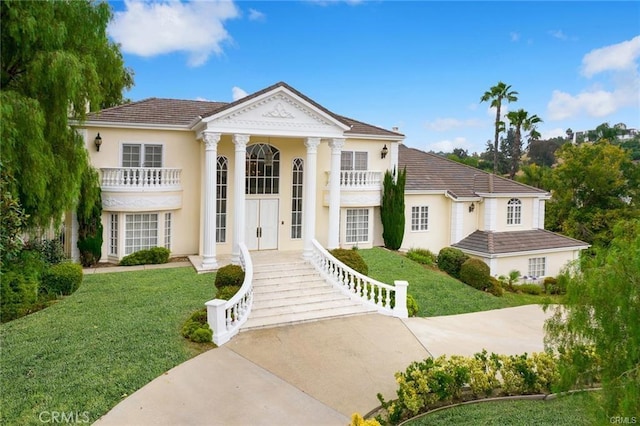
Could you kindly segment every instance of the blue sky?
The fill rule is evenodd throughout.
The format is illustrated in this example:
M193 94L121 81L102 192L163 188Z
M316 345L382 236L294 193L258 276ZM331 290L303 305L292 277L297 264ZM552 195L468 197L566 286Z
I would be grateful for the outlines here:
M115 14L108 30L110 37L121 45L126 65L135 72L135 87L125 95L133 100L155 97L230 101L283 80L333 112L386 128L399 127L407 145L426 150L449 151L458 146L476 152L484 151L487 140L493 139L495 112L479 100L484 92L501 80L519 92L519 101L506 106L509 111L521 108L545 120L538 128L544 137L559 136L567 129L588 130L603 122L626 123L629 127L640 128L640 2L504 2L260 1L256 2L172 1L110 1Z

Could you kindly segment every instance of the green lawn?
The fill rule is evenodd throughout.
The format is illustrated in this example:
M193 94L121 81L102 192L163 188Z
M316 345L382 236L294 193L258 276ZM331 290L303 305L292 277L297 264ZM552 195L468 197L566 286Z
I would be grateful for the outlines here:
M569 395L546 401L499 401L465 405L442 410L422 417L408 423L407 426L457 425L467 425L471 426L482 425L494 425L498 426L509 425L534 425L538 426L573 425L592 425L597 415L594 409L597 405L594 400L598 393L586 392Z
M86 275L79 291L44 310L0 326L2 349L0 360L0 405L2 409L0 424L41 424L38 417L41 412L49 411L89 413L90 419L94 421L127 396L168 370L212 346L190 344L180 336L180 328L191 312L199 308L216 294L212 274L197 275L191 267L133 272Z
M409 282L408 293L414 297L418 303L420 310L418 316L436 316L468 313L528 304L543 303L548 297L523 294L505 293L503 297L496 297L488 293L477 290L451 277L443 272L426 267L405 257L399 253L386 250L382 248L358 250L368 264L370 276L382 282L393 284L394 280L405 280ZM552 301L558 301L556 296Z

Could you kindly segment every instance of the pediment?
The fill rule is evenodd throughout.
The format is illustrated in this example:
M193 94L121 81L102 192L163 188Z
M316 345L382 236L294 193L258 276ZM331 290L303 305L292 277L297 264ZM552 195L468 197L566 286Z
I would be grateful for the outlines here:
M300 97L283 87L278 88L236 105L204 119L207 129L222 132L234 132L251 134L303 136L342 137L344 133L349 127L312 103Z

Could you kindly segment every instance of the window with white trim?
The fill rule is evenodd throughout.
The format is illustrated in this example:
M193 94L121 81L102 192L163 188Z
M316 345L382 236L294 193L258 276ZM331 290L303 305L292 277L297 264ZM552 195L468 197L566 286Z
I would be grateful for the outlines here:
M246 161L246 181L245 194L279 194L280 152L278 149L271 145L259 143L247 146Z
M428 206L412 206L411 211L411 231L424 231L428 230Z
M167 212L164 216L164 247L170 250L171 250L171 232L172 214L171 212Z
M521 224L521 217L522 203L519 199L513 198L508 201L507 206L507 225L517 225Z
M157 168L162 167L162 145L156 144L122 144L122 167L132 168L143 167L155 167Z
M126 214L125 219L125 255L144 249L148 249L157 246L158 240L158 213L142 213L140 214Z
M217 160L217 167L216 214L216 243L222 243L226 242L227 204L228 174L228 159L223 156L219 156Z
M302 205L303 183L303 159L299 158L294 158L292 165L292 194L291 198L292 202L291 213L291 239L302 239Z
M110 217L109 252L109 254L117 256L118 252L118 214L111 214Z
M368 170L368 152L364 151L341 151L341 170L345 171L354 170Z
M541 277L546 275L546 257L540 257L538 258L528 258L529 265L528 272L528 276L533 277Z
M349 243L368 242L369 238L368 232L369 230L369 209L346 209L346 242Z

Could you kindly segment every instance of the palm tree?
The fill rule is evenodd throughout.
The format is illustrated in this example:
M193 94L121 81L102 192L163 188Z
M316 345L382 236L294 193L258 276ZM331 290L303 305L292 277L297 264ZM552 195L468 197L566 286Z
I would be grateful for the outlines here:
M504 130L504 123L500 120L501 114L501 107L502 101L513 102L517 101L517 96L518 92L514 91L510 91L511 86L499 81L498 84L492 87L487 91L484 94L481 98L481 102L486 102L491 101L491 107L496 107L495 133L494 142L494 174L497 174L498 158L498 145L499 133Z
M536 114L529 116L527 111L520 109L519 110L510 112L507 114L507 118L514 129L515 127L515 141L512 147L510 171L509 172L509 178L513 179L518 170L522 149L522 130L529 132L528 139L538 139L540 135L535 126L543 121Z

